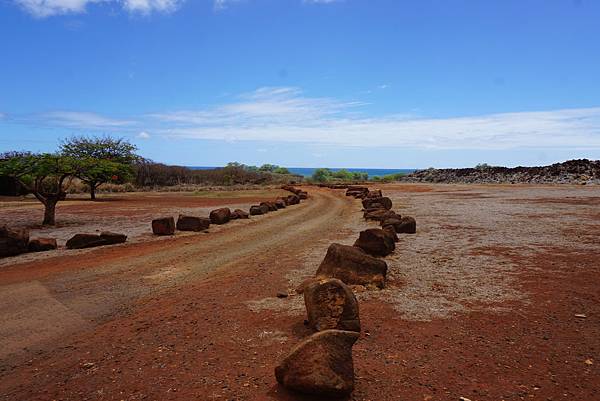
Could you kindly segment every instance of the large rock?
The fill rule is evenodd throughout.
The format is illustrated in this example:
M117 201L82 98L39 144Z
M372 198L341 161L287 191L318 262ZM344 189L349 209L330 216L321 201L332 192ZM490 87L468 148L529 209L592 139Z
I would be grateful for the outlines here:
M262 202L261 201L260 206L264 206L263 205L267 207L269 212L272 211L277 211L278 209L278 208L275 202L267 201L266 202Z
M365 187L355 186L348 186L346 193L346 196L352 196L356 198L364 198L369 193L369 189Z
M102 245L109 245L118 244L126 242L127 238L127 235L118 233L108 232L102 232L100 235L101 240L105 243Z
M359 308L358 303L351 289L339 279L331 278L315 281L305 286L303 291L308 320L310 327L317 331L321 331L331 329L354 331L360 332Z
M394 242L399 242L399 238L393 226L384 226L382 229L387 236L391 238Z
M290 195L285 199L287 199L287 203L288 205L292 205L299 204L300 202L300 197L297 195Z
M354 244L354 246L359 248L371 255L376 256L386 256L393 252L395 248L395 242L393 238L383 230L378 228L372 228L360 232L359 237Z
M308 199L308 193L305 191L301 191L297 193L298 197L302 200L304 200Z
M250 207L250 215L260 215L264 214L268 212L268 208L259 206L258 205L254 205Z
M0 226L0 257L12 256L24 253L28 251L29 233L27 230L17 229L11 229L5 226Z
M378 189L379 190L372 190L367 193L366 198L379 198L383 196L382 193L382 191Z
M175 232L175 221L173 217L163 217L165 218L160 218L152 220L152 230L155 235L173 235Z
M234 217L238 219L248 219L249 217L249 213L243 210L239 209L235 209L232 213L232 217Z
M322 278L337 278L349 285L374 285L380 288L384 288L387 271L387 264L382 260L373 257L367 254L358 247L348 246L335 243L329 246L327 253L324 259L321 263L317 271L316 276Z
M297 345L275 370L275 374L277 381L287 388L303 393L329 397L340 397L349 395L354 389L354 374L352 354L352 347L359 337L359 333L353 331L331 330L325 330L314 334L307 338Z
M367 198L363 199L362 204L364 209L368 209L372 207L372 205L377 204L381 205L384 209L390 210L392 207L392 202L390 198L386 197L374 197L370 198Z
M231 210L228 208L220 208L210 212L210 215L209 215L211 223L214 224L220 225L228 223L230 220L231 214Z
M400 218L392 218L386 219L381 222L382 227L393 227L396 233L403 233L412 234L416 233L416 220L412 217L407 216Z
M279 209L281 209L286 208L287 204L285 200L280 198L278 198L275 202L276 207Z
M196 232L203 231L209 228L210 224L210 219L204 217L200 217L184 215L179 215L176 225L177 230L182 231L191 231Z
M366 220L384 221L385 220L393 218L400 218L400 215L399 215L394 212L390 210L382 209L371 210L369 209L371 211L366 211L363 216Z
M57 243L56 239L52 238L39 238L35 239L31 239L29 242L28 247L29 252L42 252L57 249Z
M80 249L124 243L127 240L127 235L108 232L104 232L99 235L97 234L77 234L70 238L66 243L66 249Z

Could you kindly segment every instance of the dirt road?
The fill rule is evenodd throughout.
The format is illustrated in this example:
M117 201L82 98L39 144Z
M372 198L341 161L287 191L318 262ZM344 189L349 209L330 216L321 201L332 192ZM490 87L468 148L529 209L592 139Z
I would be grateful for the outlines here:
M274 383L273 368L289 349L309 333L303 324L303 297L275 298L276 292L289 290L315 270L332 240L350 244L368 224L361 219L358 203L339 192L311 189L312 199L301 205L264 216L215 228L212 233L94 250L72 256L65 255L41 262L8 266L0 270L0 310L2 345L0 395L7 400L309 400L287 392ZM386 291L359 293L363 334L354 348L356 387L352 400L450 400L462 397L474 400L592 400L600 383L600 291L600 250L597 246L600 193L598 188L550 187L391 185L383 188L400 212L418 218L418 234L402 238L395 255L387 258L391 276Z

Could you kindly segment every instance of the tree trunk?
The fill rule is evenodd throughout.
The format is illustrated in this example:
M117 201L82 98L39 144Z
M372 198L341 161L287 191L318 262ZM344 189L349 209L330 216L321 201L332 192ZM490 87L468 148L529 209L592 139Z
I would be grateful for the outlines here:
M58 199L48 198L44 205L45 206L44 215L43 225L55 225L55 217L56 205L58 201Z
M90 183L90 190L91 200L95 200L96 198L96 189L97 185L94 183Z

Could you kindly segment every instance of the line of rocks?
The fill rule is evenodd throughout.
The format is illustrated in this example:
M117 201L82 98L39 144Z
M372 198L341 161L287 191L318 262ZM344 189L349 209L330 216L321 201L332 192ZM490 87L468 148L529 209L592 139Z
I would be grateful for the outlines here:
M208 217L202 217L186 215L179 215L177 221L171 216L159 218L152 220L152 230L154 235L174 235L176 230L181 231L191 231L196 232L205 231L209 228L211 224L220 225L226 224L232 220L241 219L247 219L251 216L262 215L285 208L288 206L299 204L303 199L308 199L308 194L307 192L285 184L282 189L292 192L292 195L277 198L273 201L266 201L262 202L258 205L251 206L248 212L240 209L220 208L211 211Z
M13 229L3 225L0 229L0 257L14 256L29 252L42 252L58 249L56 238L30 238L29 230L23 229ZM76 234L67 241L65 247L68 249L79 249L123 243L127 240L127 235L109 232L102 232L99 234Z
M382 228L372 228L362 231L352 247L335 243L331 244L314 277L305 281L296 289L296 293L304 295L308 326L316 332L295 346L274 370L277 381L285 387L298 392L326 397L341 397L350 395L354 388L354 373L352 353L352 347L359 337L361 329L359 314L359 306L352 289L383 289L386 283L387 263L380 258L394 252L399 233L416 233L416 220L411 217L403 217L392 211L392 200L384 196L380 190L371 191L366 187L341 185L332 189L346 189L346 195L361 199L365 219L380 221Z

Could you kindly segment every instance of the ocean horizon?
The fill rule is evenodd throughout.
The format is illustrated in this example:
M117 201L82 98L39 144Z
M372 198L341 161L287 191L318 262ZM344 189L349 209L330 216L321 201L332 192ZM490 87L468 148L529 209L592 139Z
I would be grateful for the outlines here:
M355 173L367 173L370 178L375 177L379 177L387 175L401 173L408 174L418 170L416 169L389 169L367 168L327 168L332 171L346 170ZM323 167L285 167L293 174L300 175L306 177L310 177L317 169ZM224 166L188 166L190 169L203 170L219 168Z

